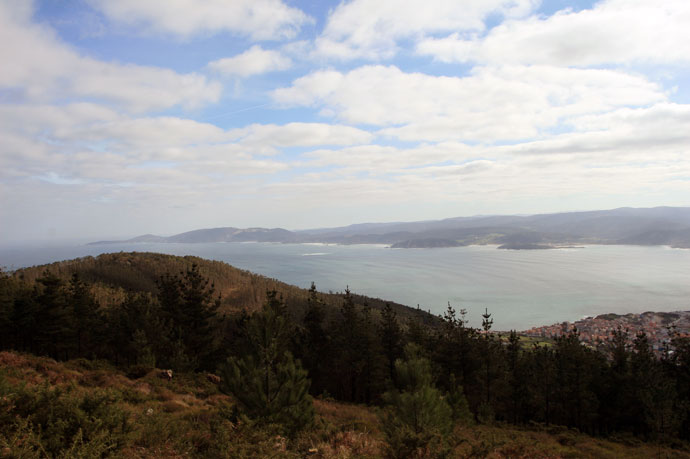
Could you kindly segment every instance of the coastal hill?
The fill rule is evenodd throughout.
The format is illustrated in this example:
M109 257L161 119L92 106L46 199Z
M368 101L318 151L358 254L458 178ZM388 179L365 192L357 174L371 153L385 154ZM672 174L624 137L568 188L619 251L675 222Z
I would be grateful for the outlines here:
M292 231L280 228L249 228L245 229L230 227L195 230L167 237L148 234L130 239L117 241L99 241L91 244L135 243L144 242L170 243L247 242L310 243L357 244L387 244L397 248L420 248L449 247L484 244L495 244L504 249L545 249L584 244L655 245L666 245L677 248L690 248L690 207L657 207L653 208L622 208L610 210L532 215L528 216L487 216L461 217L438 220L409 222L358 224L342 227Z
M129 291L154 294L158 291L157 281L166 274L184 272L196 264L202 276L208 279L221 299L220 312L256 311L264 304L267 291L274 290L283 298L289 310L297 317L302 317L309 294L308 290L248 271L239 269L222 262L191 256L178 256L155 253L121 252L104 254L94 257L87 257L17 270L12 276L32 285L47 272L67 281L74 273L89 284L99 303L107 308L123 301ZM356 303L369 305L373 310L381 310L387 303L402 318L414 317L431 324L437 318L424 311L376 298L353 294ZM327 315L331 316L339 311L342 303L342 293L323 293L319 295L324 303Z

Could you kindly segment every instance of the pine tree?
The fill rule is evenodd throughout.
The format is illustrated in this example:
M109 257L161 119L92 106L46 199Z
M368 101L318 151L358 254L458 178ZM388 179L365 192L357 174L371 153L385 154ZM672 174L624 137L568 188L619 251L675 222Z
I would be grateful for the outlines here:
M387 365L388 377L391 381L394 377L395 365L395 361L402 356L402 331L397 319L397 315L388 302L381 312L381 321L379 329L379 334L383 349Z
M39 322L37 317L39 308L37 301L38 291L35 289L24 289L14 295L12 306L10 313L10 322L12 330L12 348L35 353L39 352L38 345L41 333L39 333L38 326Z
M344 302L341 308L341 319L334 328L335 343L334 348L338 351L335 357L340 396L344 399L350 401L362 401L361 392L361 378L364 367L364 362L362 358L362 348L363 344L362 331L362 321L348 286L343 297Z
M469 424L473 422L473 416L469 408L469 405L465 396L463 388L456 380L455 375L451 373L449 381L449 390L446 396L447 401L452 410L452 417L454 421L464 424Z
M312 393L321 393L325 388L325 380L327 368L327 354L330 346L329 337L324 327L325 314L323 301L318 296L315 284L312 282L309 292L308 303L307 308L303 322L304 327L301 346L304 366L308 371L312 382Z
M425 347L429 345L428 341L430 333L429 328L418 318L409 316L405 322L404 337L404 342L409 343L413 343L421 347Z
M475 407L481 397L484 386L480 384L477 373L480 369L482 352L478 345L477 333L475 329L466 326L466 310L461 308L459 316L449 302L448 307L442 318L442 324L434 335L433 352L434 360L440 368L443 378L439 381L446 391L452 389L447 384L451 374L457 379L458 384L462 386L468 399L473 400Z
M180 290L180 282L178 276L167 273L157 280L157 285L158 289L157 296L162 312L171 323L176 325L185 322L185 316L182 305L182 296Z
M592 380L600 372L598 367L603 359L586 348L580 343L578 330L574 328L556 339L555 347L556 381L556 399L558 403L557 422L586 431L593 431L591 421L596 415L598 409L596 396L592 390Z
M367 303L365 303L362 310L361 331L362 384L363 388L363 401L368 404L379 398L385 387L386 374L385 369L385 363L382 345L377 330L376 325L372 319L371 314L371 309Z
M607 341L608 353L610 361L604 376L604 383L602 384L603 400L600 411L602 430L606 433L615 430L629 430L633 416L631 412L633 405L637 403L631 392L630 382L631 378L629 361L630 353L628 349L629 335L628 331L618 327Z
M405 349L405 360L396 360L396 380L400 389L384 393L384 400L387 405L382 418L383 428L388 442L390 455L397 458L424 457L437 457L446 451L446 440L452 428L452 409L444 399L440 391L434 387L430 361L422 356L420 348L409 343Z
M142 352L139 344L144 342L140 335L138 343L135 338L136 332L143 332L146 345L152 352L157 364L163 366L177 368L170 364L174 354L172 344L170 323L165 318L158 303L154 301L150 295L142 293L129 293L120 306L107 311L107 330L109 353L116 363L134 364L141 358Z
M158 296L161 306L171 323L173 332L173 341L183 341L186 355L198 362L195 367L208 367L210 363L209 358L214 352L214 342L215 336L214 329L216 325L217 311L220 305L220 299L214 297L214 286L209 284L209 280L203 277L199 271L198 265L194 264L187 271L178 276L167 275L160 278L158 282L159 292Z
M293 435L313 422L314 412L312 399L308 392L310 382L307 378L307 373L286 349L289 338L289 329L283 303L276 298L275 292L270 292L263 310L254 314L248 322L246 332L251 348L251 354L239 358L231 357L218 369L221 376L221 390L236 398L241 409L248 417L262 424L275 424L281 426L286 433Z
M530 354L529 369L532 373L533 387L532 400L536 408L534 418L548 424L552 423L556 384L556 366L554 353L551 347L545 345L541 346L535 344Z
M74 339L76 343L76 350L77 356L85 356L92 355L96 350L95 334L101 328L102 322L102 318L99 309L99 305L95 299L87 285L80 279L79 275L75 272L70 280L68 293L71 306L71 314L73 318L74 331Z
M523 422L526 411L528 387L527 385L528 375L524 368L524 361L521 350L520 339L515 330L511 330L508 343L505 350L506 351L507 373L509 393L510 419L515 423Z
M494 416L494 412L492 404L492 387L494 367L495 364L493 356L495 345L493 336L490 332L493 322L487 308L485 312L482 316L482 327L484 334L483 347L485 399L479 408L479 413L480 421L487 423L492 423Z
M150 368L154 368L156 365L156 358L146 336L146 333L142 330L136 330L133 335L132 339L132 343L136 351L136 365Z
M72 341L73 330L72 315L70 314L68 298L62 279L45 270L42 277L37 280L42 288L36 293L35 334L34 339L37 345L38 354L46 354L57 359L68 359Z
M664 436L675 435L685 418L680 409L686 405L678 399L677 375L669 375L669 370L673 373L679 369L676 363L665 359L661 362L654 356L648 338L644 332L639 332L633 341L633 351L630 357L631 390L634 401L630 407L630 427L634 434L648 439L661 440ZM682 383L681 390L685 389Z
M12 323L11 318L13 310L14 296L14 291L13 284L10 277L0 268L0 349L3 349L12 347L10 338L12 335Z
M675 381L675 387L671 387L667 384L660 385L662 391L672 391L677 399L677 403L671 405L671 412L669 412L669 402L674 402L673 397L665 396L666 403L662 406L657 406L657 410L653 414L654 430L660 436L673 436L676 430L683 440L690 440L690 337L678 335L675 331L671 330L671 346L674 352L664 360L667 374Z

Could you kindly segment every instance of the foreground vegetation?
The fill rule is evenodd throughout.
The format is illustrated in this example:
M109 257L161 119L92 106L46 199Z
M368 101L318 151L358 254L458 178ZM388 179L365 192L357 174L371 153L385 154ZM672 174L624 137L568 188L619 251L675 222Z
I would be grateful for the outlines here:
M47 457L97 457L110 455L137 458L178 457L305 457L325 458L384 457L388 452L377 408L339 402L331 399L314 399L315 422L312 428L291 439L282 436L269 426L259 428L234 418L232 398L220 392L205 374L174 375L172 382L161 376L161 370L153 369L142 375L127 374L102 361L77 360L58 362L48 358L10 352L0 352L0 446L0 457L42 458ZM457 457L531 458L576 457L617 458L690 457L687 451L643 442L630 436L607 439L595 438L564 427L539 425L517 426L502 423L491 425L457 423L453 428L450 441L451 455Z
M104 457L110 455L133 457L188 456L211 457L273 456L370 457L605 457L634 456L688 457L690 433L690 340L676 335L662 358L655 357L644 334L639 334L631 348L624 329L614 334L605 351L588 349L579 343L577 330L567 330L551 344L525 346L514 332L503 341L491 333L492 316L486 311L481 331L467 326L463 311L457 312L449 305L444 317L432 318L418 310L400 310L403 320L391 305L345 293L339 296L290 288L265 292L262 306L237 307L235 301L253 286L274 282L213 262L160 254L110 254L0 276L0 347L11 350L0 355L0 454L11 457ZM236 295L230 303L217 293L216 281L220 291Z

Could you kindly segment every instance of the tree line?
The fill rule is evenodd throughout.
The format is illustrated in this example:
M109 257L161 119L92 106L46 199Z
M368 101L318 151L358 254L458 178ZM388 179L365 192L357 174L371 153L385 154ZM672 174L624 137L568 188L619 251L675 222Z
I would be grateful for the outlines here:
M449 422L506 422L518 425L538 423L568 426L593 435L631 434L645 440L690 439L690 340L676 335L661 356L655 355L644 332L630 340L625 330L617 330L601 350L583 346L575 329L567 330L552 343L525 346L514 330L504 339L491 332L492 316L486 310L480 330L469 326L464 311L450 307L432 324L411 317L401 320L391 306L375 310L345 289L339 311L328 311L322 297L313 284L300 308L287 307L285 299L274 291L267 291L263 309L250 313L246 311L219 312L220 298L213 285L194 264L183 271L158 277L155 292L128 292L118 304L101 307L90 285L76 273L68 280L46 271L32 283L3 273L0 277L0 347L65 360L78 358L105 359L133 374L155 367L183 371L215 372L221 376L223 390L234 395L246 416L284 424L288 430L307 427L313 414L309 397L330 397L343 401L388 407L387 435L392 443L405 432L399 444L409 446L411 437L425 444L442 437ZM427 424L412 425L428 417Z

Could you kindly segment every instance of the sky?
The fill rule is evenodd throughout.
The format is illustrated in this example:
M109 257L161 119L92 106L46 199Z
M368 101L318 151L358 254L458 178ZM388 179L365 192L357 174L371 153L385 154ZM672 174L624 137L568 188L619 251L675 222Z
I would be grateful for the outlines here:
M690 205L690 2L686 0L351 0L342 2L311 0L0 0L0 223L2 242L75 238L129 237L147 233L170 235L193 229L224 226L302 229L366 222L407 221L490 214L521 214L614 208Z

